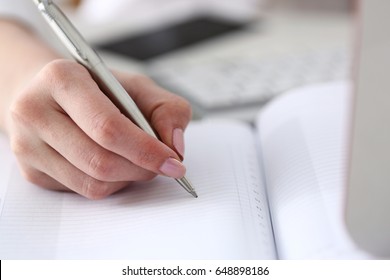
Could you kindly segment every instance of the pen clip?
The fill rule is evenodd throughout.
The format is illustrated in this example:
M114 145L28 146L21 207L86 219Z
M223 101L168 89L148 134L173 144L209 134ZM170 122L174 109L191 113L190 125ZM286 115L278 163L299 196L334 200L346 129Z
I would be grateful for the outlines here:
M61 41L66 45L68 50L75 59L82 64L86 66L90 66L90 61L89 60L92 53L99 62L100 60L97 55L93 50L89 50L88 44L84 40L83 38L78 32L66 18L62 11L57 7L55 3L50 0L45 0L41 1L37 0L33 0L36 2L39 9L46 20L52 27L56 32ZM87 51L89 51L87 55Z

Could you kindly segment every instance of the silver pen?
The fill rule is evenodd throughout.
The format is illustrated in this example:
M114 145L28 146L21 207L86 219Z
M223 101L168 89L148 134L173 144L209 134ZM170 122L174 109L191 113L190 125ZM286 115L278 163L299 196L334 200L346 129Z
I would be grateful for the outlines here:
M94 49L89 46L83 37L54 2L50 0L33 0L40 12L59 38L69 51L76 61L86 67L107 96L120 110L126 116L131 119L143 130L150 135L157 139L158 138L154 131L137 106L119 82L114 76ZM179 179L175 179L184 189L195 197L198 197L191 183L184 177Z

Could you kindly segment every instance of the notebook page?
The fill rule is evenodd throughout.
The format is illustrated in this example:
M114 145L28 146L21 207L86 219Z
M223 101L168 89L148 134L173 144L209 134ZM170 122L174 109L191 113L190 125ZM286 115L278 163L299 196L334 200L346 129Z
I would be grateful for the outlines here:
M160 176L151 182L138 183L106 199L99 201L90 201L76 194L47 191L29 184L16 171L9 187L0 223L0 258L5 259L37 259L182 259L233 259L274 258L274 246L264 194L261 188L261 179L258 174L259 166L254 151L254 142L253 133L248 125L213 123L192 123L186 133L186 163L188 177L193 183L200 198L195 199L181 188L174 180Z
M8 137L1 131L0 132L0 156L1 154L0 163L0 168L1 172L0 179L0 217L1 215L2 207L6 190L11 172L13 164L14 164L15 160L14 156L11 151Z
M348 126L348 107L350 95L349 86L343 82L320 86L311 86L288 93L268 106L261 115L258 121L260 142L261 142L266 179L276 241L280 258L309 259L322 259L365 258L369 257L357 249L351 242L344 228L343 216L344 181L346 169L346 150Z

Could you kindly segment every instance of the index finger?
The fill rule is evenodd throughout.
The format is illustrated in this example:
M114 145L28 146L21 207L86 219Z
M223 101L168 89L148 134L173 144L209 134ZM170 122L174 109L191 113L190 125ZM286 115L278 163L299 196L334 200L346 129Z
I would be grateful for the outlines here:
M185 168L179 161L179 157L173 150L163 143L154 138L143 131L120 112L104 94L92 79L88 71L82 66L76 63L68 61L52 62L49 71L44 72L51 77L51 85L54 90L50 93L61 108L87 135L104 148L120 155L137 165L158 174L163 174L171 177L180 178L185 175ZM47 92L52 89L46 88Z
M181 155L182 157L184 153L184 144L183 133L192 117L192 112L190 104L185 99L166 90L160 87L147 77L137 75L132 77L121 74L117 74L124 87L139 107L159 135L162 141Z

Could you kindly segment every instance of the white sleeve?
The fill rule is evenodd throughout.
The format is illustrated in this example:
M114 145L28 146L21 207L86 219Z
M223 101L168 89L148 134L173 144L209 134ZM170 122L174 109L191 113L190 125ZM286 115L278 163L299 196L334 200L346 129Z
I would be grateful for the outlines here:
M32 0L0 0L0 17L5 18L11 18L17 20L22 21L29 26L39 30L43 21L36 8Z
M37 8L33 2L33 0L0 0L0 18L7 18L20 21L30 28L34 30L40 37L50 45L59 51L63 53L63 49L56 38L55 38L51 29L40 14ZM63 0L58 2L64 2Z

